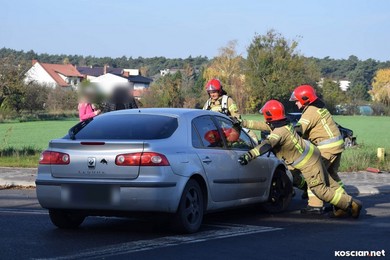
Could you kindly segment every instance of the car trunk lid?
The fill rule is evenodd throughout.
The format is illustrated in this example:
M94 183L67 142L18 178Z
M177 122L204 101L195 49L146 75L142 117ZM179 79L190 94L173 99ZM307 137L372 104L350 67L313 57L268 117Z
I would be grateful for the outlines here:
M61 139L57 140L53 140L49 146L49 150L68 154L70 158L69 164L65 165L51 165L51 172L53 177L62 178L77 178L100 179L136 179L139 174L140 166L120 166L116 165L115 160L118 155L132 153L142 153L147 145L142 141L117 141L85 140L72 140Z

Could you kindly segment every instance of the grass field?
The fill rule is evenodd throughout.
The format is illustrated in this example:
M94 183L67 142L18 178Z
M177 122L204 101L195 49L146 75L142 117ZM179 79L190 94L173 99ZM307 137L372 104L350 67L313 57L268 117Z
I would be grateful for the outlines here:
M350 116L334 116L335 121L341 125L354 131L354 136L356 136L358 145L356 147L348 148L343 152L341 165L340 168L341 171L350 171L363 170L369 167L381 168L381 170L390 171L390 117L386 117ZM385 148L385 149L387 155L384 162L379 162L377 158L377 147ZM259 114L257 115L246 115L244 118L254 120L263 120L263 116Z
M335 120L343 126L352 129L357 137L358 146L352 148L348 148L343 154L342 164L340 170L344 171L359 170L363 170L369 167L375 167L389 171L390 169L390 161L389 157L390 149L390 117L345 116L335 116ZM37 150L42 150L46 148L49 141L52 139L64 136L67 132L69 128L78 122L77 120L71 120L67 121L45 121L18 123L0 123L0 151L10 147L16 150L28 147ZM33 167L37 166L38 155L19 155L17 154L11 157L5 156L0 157L0 166L10 166ZM379 162L376 157L378 147L384 147L387 153L387 156L384 162ZM262 115L246 115L245 119L263 120Z
M47 147L48 142L52 139L64 136L70 128L78 122L74 120L67 121L38 121L34 122L14 123L0 123L0 148L4 148L10 146L16 148L29 147L33 147L37 149L43 149Z

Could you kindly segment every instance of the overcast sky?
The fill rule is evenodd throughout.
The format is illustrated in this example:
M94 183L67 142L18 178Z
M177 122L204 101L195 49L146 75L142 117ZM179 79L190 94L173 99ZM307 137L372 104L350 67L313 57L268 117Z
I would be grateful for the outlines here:
M390 0L255 0L251 1L209 0L167 0L163 1L99 0L65 0L61 1L45 0L0 0L0 48L5 47L20 50L33 50L39 53L60 54L74 54L117 57L123 55L136 57L140 56L147 57L159 56L184 58L190 55L195 56L201 55L211 57L217 55L218 49L230 40L236 39L239 43L239 51L246 56L246 49L255 33L263 34L270 29L275 29L289 39L299 39L299 50L306 56L341 58L346 58L350 55L355 55L362 59L373 58L379 60L390 60Z

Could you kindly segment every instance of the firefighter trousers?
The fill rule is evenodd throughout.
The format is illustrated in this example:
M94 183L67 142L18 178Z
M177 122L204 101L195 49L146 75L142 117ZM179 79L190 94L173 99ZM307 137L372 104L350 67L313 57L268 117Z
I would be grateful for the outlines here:
M326 154L325 157L322 153L322 160L324 164L325 168L329 174L331 178L329 179L332 179L338 183L344 189L344 185L340 178L338 174L338 170L340 165L341 157L341 153L339 153L334 155L332 154ZM323 207L323 201L320 199L308 188L308 205L314 207Z
M329 175L320 156L313 156L305 166L300 169L307 183L308 187L315 196L321 200L332 204L340 208L345 210L350 206L352 199L344 190L333 178L329 178Z

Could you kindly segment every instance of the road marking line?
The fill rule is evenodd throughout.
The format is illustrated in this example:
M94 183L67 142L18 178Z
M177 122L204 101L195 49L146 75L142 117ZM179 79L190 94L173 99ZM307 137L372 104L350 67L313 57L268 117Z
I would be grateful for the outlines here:
M8 208L0 208L0 214L3 213L21 214L32 214L43 215L47 215L49 214L48 211L44 210L36 209L26 209Z
M219 230L212 230L200 232L194 234L169 236L160 238L122 243L104 247L91 249L72 255L61 256L50 258L44 258L47 259L55 260L70 259L93 259L128 254L137 252L163 248L187 244L191 244L213 240L260 233L282 230L282 228L278 228L261 226L245 225L221 223L216 223L218 224L204 225L209 227L222 228Z

